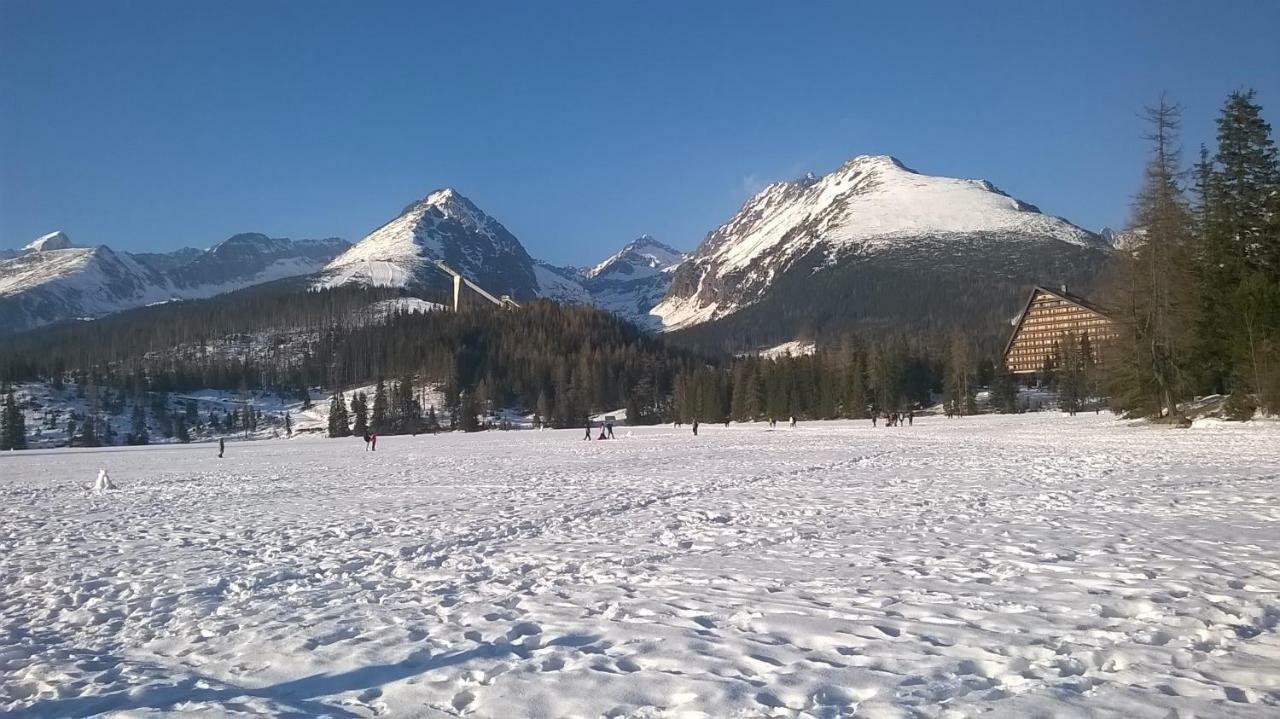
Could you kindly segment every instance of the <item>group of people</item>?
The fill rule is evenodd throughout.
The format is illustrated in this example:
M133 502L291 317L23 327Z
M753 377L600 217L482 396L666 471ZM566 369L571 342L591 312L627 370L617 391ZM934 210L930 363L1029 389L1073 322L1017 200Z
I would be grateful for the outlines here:
M377 434L366 431L363 436L366 451L376 451ZM225 438L219 436L218 445L218 453L217 457L220 459L224 457L225 449ZM612 431L610 428L610 436L612 436Z
M588 421L585 428L584 440L589 441L595 439L602 440L615 439L614 426L612 421L601 422L599 436L593 437L593 423ZM914 414L912 410L905 413L894 412L885 414L886 426L900 426L905 418L908 425L912 425ZM377 437L376 433L366 432L363 436L366 451L376 451ZM219 438L218 449L218 458L222 458L225 450L225 442L224 438ZM696 419L691 422L692 434L696 437L699 433L700 421ZM798 423L796 417L790 416L789 421L790 428L796 428ZM776 418L770 417L768 423L770 428L776 428L777 424ZM877 423L878 416L874 413L871 418L874 427ZM679 428L682 423L676 422L675 427ZM730 422L726 419L725 426L729 426Z
M602 423L599 436L594 439L600 440L615 439L613 422L607 421ZM592 421L587 421L583 440L589 441L593 439L592 432Z
M692 421L692 431L694 436L697 436L700 424L699 420L696 419ZM789 426L793 429L797 427L797 420L795 416L789 417ZM768 421L768 425L772 429L776 428L777 424L776 418L770 417ZM730 425L730 419L725 419L724 424L727 429ZM679 428L682 424L678 421L674 423L674 428Z
M904 413L900 412L889 412L885 413L886 425L888 427L902 426L904 419L909 427L913 424L914 412L912 409ZM877 426L878 415L873 412L871 419L873 426Z

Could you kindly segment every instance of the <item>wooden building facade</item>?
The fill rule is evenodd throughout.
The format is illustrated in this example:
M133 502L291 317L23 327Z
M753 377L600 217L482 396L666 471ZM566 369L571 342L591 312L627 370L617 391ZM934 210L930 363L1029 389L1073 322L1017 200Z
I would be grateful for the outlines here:
M1025 375L1041 371L1048 360L1052 360L1063 337L1070 333L1078 340L1087 335L1093 349L1094 361L1099 363L1103 361L1105 342L1115 336L1113 322L1103 311L1083 298L1069 293L1064 285L1059 291L1039 286L1033 289L1021 314L1014 322L1014 328L1004 352L1004 365L1014 374Z

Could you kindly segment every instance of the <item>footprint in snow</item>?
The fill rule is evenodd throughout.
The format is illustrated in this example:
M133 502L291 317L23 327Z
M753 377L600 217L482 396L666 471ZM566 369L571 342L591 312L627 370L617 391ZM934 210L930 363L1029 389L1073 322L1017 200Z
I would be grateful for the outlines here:
M507 633L507 639L513 641L523 637L541 634L542 630L540 626L531 622L520 622L513 626Z
M463 711L475 701L475 693L465 690L456 694L452 699L451 703L454 709L460 712Z

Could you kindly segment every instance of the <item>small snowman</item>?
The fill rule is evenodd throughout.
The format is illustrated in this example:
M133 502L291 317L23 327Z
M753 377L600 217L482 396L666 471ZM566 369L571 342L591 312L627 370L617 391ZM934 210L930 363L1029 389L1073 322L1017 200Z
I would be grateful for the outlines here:
M95 483L93 489L95 493L101 494L109 490L114 490L118 488L112 482L106 469L102 467L99 472Z

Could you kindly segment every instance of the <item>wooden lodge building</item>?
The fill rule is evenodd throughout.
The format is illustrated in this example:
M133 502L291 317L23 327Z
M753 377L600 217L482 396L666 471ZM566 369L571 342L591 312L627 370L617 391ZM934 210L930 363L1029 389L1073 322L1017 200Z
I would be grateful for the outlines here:
M1078 339L1087 335L1093 349L1095 361L1102 362L1100 347L1115 335L1113 322L1103 311L1083 298L1069 293L1065 285L1059 291L1040 286L1034 287L1022 312L1014 322L1014 328L1003 354L1005 366L1016 375L1026 375L1042 371L1047 361L1053 359L1062 338L1069 332Z

